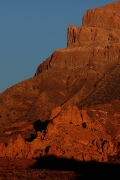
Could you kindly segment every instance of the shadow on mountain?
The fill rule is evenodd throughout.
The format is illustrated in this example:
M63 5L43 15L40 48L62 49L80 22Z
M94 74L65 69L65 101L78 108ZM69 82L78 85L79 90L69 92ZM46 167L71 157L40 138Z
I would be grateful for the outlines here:
M39 131L44 133L45 136L47 128L47 127L50 122L51 121L47 120L43 122L42 121L38 119L38 121L37 119L34 123L34 129L36 133L34 134L30 134L30 137L29 138L25 138L26 141L31 142L37 137L37 132Z
M51 170L68 171L73 171L80 175L79 176L78 179L103 179L110 178L119 179L120 177L120 164L104 163L102 163L94 161L86 162L82 162L75 160L74 159L74 158L69 159L63 158L59 158L55 156L47 156L37 159L37 163L30 168L35 169L47 169Z
M35 121L33 125L34 125L34 129L36 133L34 134L30 134L30 137L25 138L26 141L31 142L37 137L37 132L39 131L44 133L45 135L46 133L47 127L50 122L51 121L47 120L43 122L42 121L38 119L38 120Z
M48 125L50 121L48 120L47 120L43 122L40 120L38 120L34 122L34 128L36 132L41 131L39 132L46 131Z

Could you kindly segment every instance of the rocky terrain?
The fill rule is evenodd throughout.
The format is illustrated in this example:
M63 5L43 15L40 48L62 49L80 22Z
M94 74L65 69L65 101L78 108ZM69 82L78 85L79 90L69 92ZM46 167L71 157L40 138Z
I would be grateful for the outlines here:
M31 78L21 82L7 89L2 93L0 95L0 157L4 158L31 159L53 156L61 158L73 159L80 162L98 161L99 162L109 162L111 158L116 156L118 161L120 154L120 20L120 2L115 2L99 8L88 10L83 17L82 26L78 27L71 25L68 27L67 38L67 47L64 49L58 49L46 60L37 68L35 75ZM112 162L115 163L115 158Z

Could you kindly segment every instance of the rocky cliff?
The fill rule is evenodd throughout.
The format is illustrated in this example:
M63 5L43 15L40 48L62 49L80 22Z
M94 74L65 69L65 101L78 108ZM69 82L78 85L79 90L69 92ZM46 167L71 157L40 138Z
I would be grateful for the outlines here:
M67 48L57 50L46 60L38 67L34 77L19 83L3 92L0 96L0 156L5 157L21 157L30 158L53 154L59 156L70 158L73 157L79 160L91 160L106 161L108 157L119 153L120 135L120 124L119 120L120 114L120 110L119 106L120 102L120 47L120 29L119 16L120 2L115 2L99 8L88 10L83 17L82 26L78 27L71 25L68 27L67 40Z

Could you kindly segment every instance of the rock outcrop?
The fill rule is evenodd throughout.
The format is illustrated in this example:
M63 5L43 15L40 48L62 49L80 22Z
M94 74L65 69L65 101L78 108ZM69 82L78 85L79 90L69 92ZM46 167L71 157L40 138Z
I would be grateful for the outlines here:
M83 17L82 26L78 27L71 25L68 27L67 40L67 48L57 50L45 61L39 65L33 78L28 79L15 85L3 92L0 96L0 157L25 158L32 158L49 155L53 155L70 158L74 157L75 159L84 161L91 160L106 161L108 157L119 153L120 136L119 119L120 109L119 107L120 95L120 24L119 20L120 14L120 2L115 2L99 8L88 10ZM42 122L50 121L46 130L40 128L40 133L35 128L35 123L39 121Z
M93 121L87 114L87 110L80 110L75 106L69 107L65 110L63 110L59 107L53 111L51 118L51 122L49 123L47 128L46 133L37 131L37 136L32 142L28 142L23 139L20 134L19 134L17 139L13 142L10 138L8 145L0 144L0 157L21 158L39 158L45 156L52 155L60 157L69 158L69 159L73 158L77 160L84 161L96 160L97 161L103 162L108 160L108 156L116 154L116 150L112 142L112 138L107 134L104 127L101 122L97 121Z

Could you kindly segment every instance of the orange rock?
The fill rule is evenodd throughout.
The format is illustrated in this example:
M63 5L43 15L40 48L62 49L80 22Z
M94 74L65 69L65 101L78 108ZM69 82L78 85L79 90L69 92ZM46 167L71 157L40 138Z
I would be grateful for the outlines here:
M1 142L8 142L8 144L0 143L0 157L23 158L28 158L28 159L50 155L54 155L59 157L72 158L83 161L93 160L102 161L107 161L108 156L115 155L117 152L116 147L119 142L119 133L120 135L119 125L120 103L119 104L120 94L120 65L119 61L120 57L120 25L119 16L120 2L116 2L105 6L87 11L83 18L82 26L77 28L73 25L68 26L67 43L67 48L57 50L38 67L34 77L24 81L8 89L4 92L0 94L0 122ZM46 120L50 120L46 131L36 132L35 123L39 118L43 122ZM37 137L31 142L24 141L26 135L37 132L37 133ZM19 134L17 139L13 142L12 138L15 140L14 133ZM8 134L11 139L8 141ZM23 138L20 134L23 134Z
M116 2L112 3L102 7L90 10L88 10L85 14L83 18L83 26L88 26L95 27L93 26L97 27L109 29L115 28L116 29L120 29L119 14L120 2ZM106 18L103 18L103 14L104 16Z

